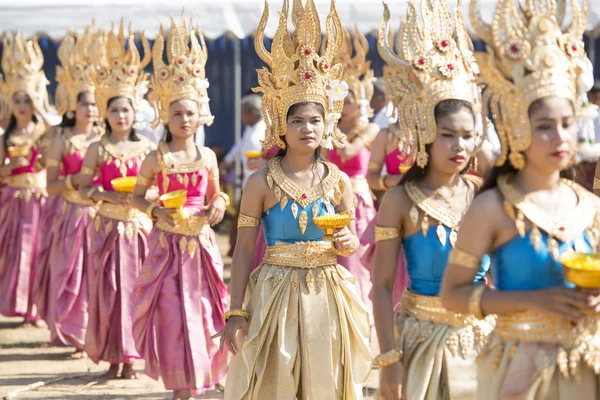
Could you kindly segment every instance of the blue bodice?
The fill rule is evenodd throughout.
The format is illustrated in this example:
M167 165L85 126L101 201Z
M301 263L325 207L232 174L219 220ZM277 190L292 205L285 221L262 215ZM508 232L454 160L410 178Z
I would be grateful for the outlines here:
M443 246L436 235L437 225L429 228L427 236L423 235L422 230L416 233L403 239L403 246L406 263L407 272L409 277L409 289L418 294L429 296L434 296L439 294L441 284L451 249L449 241ZM478 283L483 281L489 267L489 258L485 256L475 278L474 282ZM446 232L446 237L450 236L451 229L443 225Z
M530 231L527 231L525 237L518 236L499 247L491 254L491 260L492 276L497 290L532 290L548 288L561 285L573 287L571 283L564 280L562 264L554 260L549 252L547 244L548 234L540 230L542 238L538 252L533 246L530 239ZM587 252L592 252L593 250L585 233L581 233L569 242L559 242L559 254L577 248L578 251Z
M290 199L282 211L279 203L264 213L262 219L262 223L265 240L267 246L275 245L277 242L288 243L293 243L303 241L319 241L325 233L313 223L313 207L316 205L319 209L317 215L320 216L329 214L324 199L320 198L304 207ZM303 235L299 223L303 210L306 214L307 218L307 223L305 231ZM295 218L292 210L293 203L299 209Z

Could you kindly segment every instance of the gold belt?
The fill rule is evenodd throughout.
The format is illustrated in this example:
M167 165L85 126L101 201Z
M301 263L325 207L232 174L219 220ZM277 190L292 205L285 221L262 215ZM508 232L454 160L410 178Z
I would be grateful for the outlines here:
M167 232L181 235L190 236L197 236L204 231L212 229L207 222L207 218L204 216L188 216L190 217L175 220L175 224L176 225L172 226L161 220L156 221L156 227L161 230Z
M524 342L538 342L569 345L574 343L578 335L578 331L577 327L573 327L570 322L566 319L558 317L530 312L518 313L518 314L498 316L494 333L499 337L506 340L516 340Z
M312 242L301 242L290 244L277 244L273 246L267 246L263 261L266 264L281 266L302 268L309 269L338 264L336 255L333 251L332 242L316 241Z
M459 314L446 310L441 303L441 297L437 296L425 296L406 290L401 299L399 306L399 311L418 319L457 327L463 327L474 323L477 319L472 315L467 315Z
M95 205L95 203L91 200L87 198L82 197L79 192L80 191L74 190L76 191L67 191L62 193L64 199L68 202L74 204L88 206Z
M45 172L39 172L37 173L26 173L15 175L10 176L8 187L20 188L41 189L46 188L46 176Z
M133 206L129 205L123 205L107 203L101 203L98 212L101 215L108 218L125 222L137 221L138 220L149 219L146 214L141 212Z

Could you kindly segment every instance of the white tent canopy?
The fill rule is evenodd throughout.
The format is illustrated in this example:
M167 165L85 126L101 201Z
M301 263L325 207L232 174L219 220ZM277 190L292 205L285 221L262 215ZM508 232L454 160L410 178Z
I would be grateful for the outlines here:
M38 34L45 34L56 40L61 39L70 27L81 32L85 25L94 18L98 26L109 27L110 23L123 17L127 23L131 22L133 31L145 31L149 38L154 37L158 31L160 24L169 24L169 15L179 16L183 8L199 22L207 38L214 38L226 33L241 39L254 33L260 19L264 5L263 0L127 0L53 0L0 0L0 31L19 29L27 36ZM336 6L342 22L348 29L356 24L361 31L365 33L378 30L381 21L383 9L382 0L336 0ZM600 35L600 0L589 0L588 32L594 39ZM271 14L266 33L270 37L274 32L278 21L277 14L281 7L282 0L269 1ZM388 0L393 19L397 25L400 17L405 15L407 0ZM497 0L479 0L482 15L489 21ZM329 8L330 0L315 0L323 25ZM463 0L464 15L468 16L468 1ZM448 0L455 4L456 0Z

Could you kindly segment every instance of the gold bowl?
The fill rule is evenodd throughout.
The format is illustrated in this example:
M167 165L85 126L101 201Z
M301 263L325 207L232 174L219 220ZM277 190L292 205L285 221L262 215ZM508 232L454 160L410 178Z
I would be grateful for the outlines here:
M14 158L19 157L26 157L28 156L30 151L30 147L24 146L26 147L10 146L7 149L10 156Z
M160 196L159 199L162 203L165 208L174 209L180 208L184 206L187 200L187 190L178 190L172 192L166 193Z
M335 214L331 215L327 215L315 217L313 220L316 226L326 232L322 239L326 241L334 241L333 236L334 230L343 228L349 224L352 218L348 215L342 214Z
M563 265L564 269L564 276L566 280L574 284L579 288L588 289L593 289L600 288L600 253L587 253L569 252L560 257L560 261Z
M118 178L111 180L111 184L115 191L123 193L132 193L136 184L137 177L133 176L128 177L124 177Z
M262 153L261 151L253 150L248 150L250 151L246 151L245 154L246 158L251 159L257 159L262 157Z

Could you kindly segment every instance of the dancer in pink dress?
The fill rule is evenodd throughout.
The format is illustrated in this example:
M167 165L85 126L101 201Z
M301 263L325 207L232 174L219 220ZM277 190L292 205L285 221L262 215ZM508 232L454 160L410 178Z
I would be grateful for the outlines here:
M150 251L144 263L136 285L134 332L137 349L146 361L146 374L155 379L162 378L166 389L174 391L173 399L187 399L217 384L225 375L227 368L227 353L219 353L219 344L211 337L223 328L227 291L223 279L223 264L212 226L220 222L229 203L227 195L220 191L218 166L216 156L209 148L197 146L194 141L194 133L200 124L211 124L214 119L209 108L204 68L207 58L207 50L200 30L172 24L165 47L172 49L169 54L170 65L164 64L162 57L165 41L161 30L153 46L154 77L151 84L156 93L155 107L160 120L165 126L165 139L159 143L158 150L150 154L143 163L134 192L134 204L156 221L149 240ZM187 198L179 211L166 208L169 203L150 203L145 199L147 188L156 179L159 191L163 195L183 190L182 199Z
M376 219L376 210L374 204L374 198L366 179L370 154L370 145L379 132L379 127L375 124L367 122L371 112L369 104L373 93L373 72L370 68L370 62L365 61L369 47L365 37L357 30L354 42L355 57L352 57L352 44L348 31L346 35L344 45L335 61L342 63L347 74L346 80L349 88L349 93L345 100L338 127L344 135L345 146L328 152L326 157L349 176L352 183L355 198L354 203L356 210L356 233L362 243L357 252L349 257L338 257L338 262L352 273L357 281L358 292L371 314L372 308L372 303L370 298L372 265L364 263L364 257L371 244L367 241L362 240L370 223Z
M143 70L150 60L149 45L143 36L146 57L141 61L133 40L133 34L129 34L127 51L121 24L120 35L109 32L106 44L106 53L114 58L102 62L96 81L96 96L100 116L106 118L106 133L99 142L90 145L84 159L80 174L80 195L100 203L91 231L89 280L89 319L85 340L85 350L93 362L108 361L111 365L106 377L113 378L119 375L120 364L124 364L120 376L127 379L134 379L138 377L133 368L133 360L139 358L133 339L133 293L136 280L148 251L147 239L152 225L150 219L131 205L131 193L115 192L111 181L117 178L137 176L144 157L156 147L150 140L135 134L133 127L135 112L136 88L142 87L145 77ZM93 185L94 177L99 177L100 187Z
M46 273L37 275L36 283L40 294L47 288L42 300L38 304L46 303L45 319L51 331L51 343L75 346L74 358L83 356L86 326L88 322L88 272L90 268L91 223L96 211L95 203L81 196L77 190L81 177L80 172L85 153L90 144L100 139L102 130L95 125L98 115L94 94L95 87L93 81L95 69L92 63L81 66L82 61L91 62L91 53L94 43L93 32L89 31L78 37L77 44L72 33L63 39L58 52L62 65L57 72L57 80L59 84L57 102L59 114L63 114L63 121L58 129L58 135L53 139L47 154L47 188L49 195L56 196L53 226L41 226L41 232L50 237L49 249L40 258L38 269Z
M4 40L2 63L5 76L0 78L0 117L9 117L9 124L0 142L0 181L8 180L7 186L3 187L0 199L0 314L8 316L25 316L25 322L41 326L34 300L33 284L35 277L39 238L39 227L42 210L47 197L45 173L42 162L42 147L48 124L37 122L36 113L45 119L45 114L40 99L39 89L48 83L42 70L43 57L37 41L25 41L21 35L7 34ZM10 162L5 164L7 157Z

